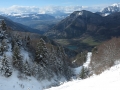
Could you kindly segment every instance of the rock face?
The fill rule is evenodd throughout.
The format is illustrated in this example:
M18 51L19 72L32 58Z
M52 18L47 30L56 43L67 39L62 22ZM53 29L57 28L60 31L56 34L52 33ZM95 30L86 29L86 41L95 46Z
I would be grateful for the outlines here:
M119 12L120 12L120 3L115 3L117 4L114 4L105 8L101 10L101 13L105 16L112 13Z
M90 36L99 40L107 39L112 37L115 36L120 36L120 12L117 12L112 14L105 17L103 17L100 15L96 13L94 13L84 10L80 11L76 11L74 12L69 16L63 20L59 23L46 33L45 34L45 35L50 37L53 38L64 38L68 39L75 38L80 38L88 36Z

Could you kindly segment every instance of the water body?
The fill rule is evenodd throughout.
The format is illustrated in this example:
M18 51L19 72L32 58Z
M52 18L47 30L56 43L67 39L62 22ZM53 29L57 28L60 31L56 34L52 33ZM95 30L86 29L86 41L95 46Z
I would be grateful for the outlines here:
M78 47L74 45L70 45L66 47L69 48L71 50L77 50L78 48Z

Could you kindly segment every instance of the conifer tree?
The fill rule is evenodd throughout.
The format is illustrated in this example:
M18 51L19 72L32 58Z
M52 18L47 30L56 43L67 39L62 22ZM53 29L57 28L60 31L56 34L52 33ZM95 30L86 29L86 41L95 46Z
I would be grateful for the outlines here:
M68 79L69 80L72 74L72 71L68 65L67 61L67 57L63 48L64 47L58 47L57 50L57 68L56 66L57 70L58 73L57 74L65 76L67 80Z
M53 69L56 63L56 53L53 46L51 46L51 49L49 55L49 63L50 67L53 67Z
M31 76L31 72L29 64L27 61L27 59L23 67L24 69L23 68L23 73L26 75Z
M6 55L4 55L2 61L0 71L1 69L1 74L7 77L11 76L12 74L12 68L10 64L10 63L6 57Z
M8 47L7 39L3 39L1 44L1 48L2 52L7 51Z
M36 61L42 65L44 66L44 65L48 64L48 60L47 62L48 56L48 52L45 41L41 38L37 45L36 55L35 60Z
M4 20L2 20L1 25L0 35L0 39L8 38L7 37L5 33L5 31L7 28L6 24Z
M4 20L3 19L1 23L2 25L2 30L6 30L7 28L6 24Z
M28 36L26 42L26 46L29 46L30 44L30 36Z
M39 65L35 62L34 62L31 72L34 77L37 77L37 75L39 71Z
M15 45L13 51L13 57L12 55L13 59L13 67L14 67L22 72L23 66L22 56L20 54L20 49L18 45Z
M49 78L49 74L46 67L43 67L43 66L39 64L39 68L38 71L39 69L38 74L38 79L42 80L47 79Z
M84 79L88 77L89 76L89 72L88 69L83 66L82 67L79 77L82 79Z
M57 50L57 63L58 73L63 74L64 72L63 67L64 65L63 58L64 60L63 55L61 49L61 47L58 47Z
M14 49L15 44L15 40L12 38L11 42L12 50Z

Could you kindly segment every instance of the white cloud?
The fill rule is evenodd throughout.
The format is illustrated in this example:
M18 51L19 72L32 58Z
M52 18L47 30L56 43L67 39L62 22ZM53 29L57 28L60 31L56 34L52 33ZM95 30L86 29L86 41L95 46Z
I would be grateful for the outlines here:
M14 5L8 8L2 8L0 11L0 12L8 14L9 13L35 13L39 11L39 8L34 6L30 7L32 6L20 6Z
M92 7L84 6L49 6L43 7L29 6L20 6L14 5L8 8L1 8L0 11L2 13L8 14L13 13L21 13L19 14L28 13L40 13L45 14L45 13L50 14L59 13L57 12L67 13L71 13L75 11L86 10L92 11L95 12L100 10L103 6L90 6Z

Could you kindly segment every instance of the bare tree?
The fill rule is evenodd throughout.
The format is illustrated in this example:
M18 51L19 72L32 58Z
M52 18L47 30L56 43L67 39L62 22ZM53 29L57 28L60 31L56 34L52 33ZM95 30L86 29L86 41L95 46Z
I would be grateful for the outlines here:
M99 74L103 71L114 65L116 61L120 59L120 38L112 38L112 39L103 43L97 47L94 48L92 52L93 54L92 55L92 59L90 64L91 70L92 68L93 73Z

